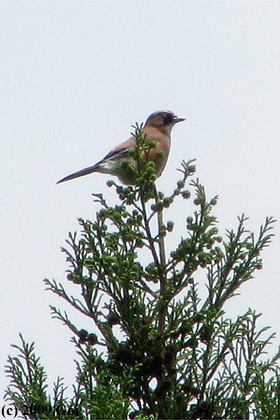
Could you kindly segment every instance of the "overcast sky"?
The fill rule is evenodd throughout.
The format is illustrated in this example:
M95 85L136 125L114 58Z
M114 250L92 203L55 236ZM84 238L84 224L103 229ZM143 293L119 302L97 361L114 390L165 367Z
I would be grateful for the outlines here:
M250 307L263 313L259 326L269 325L279 334L271 350L275 351L280 341L279 315L280 204L279 182L280 168L280 1L116 1L0 1L1 26L0 61L1 204L0 208L1 328L0 370L2 371L8 354L16 354L10 347L11 343L19 343L18 332L22 333L28 342L35 341L37 354L46 367L51 384L58 375L66 377L66 384L71 385L76 371L72 360L75 356L73 345L68 343L72 333L58 321L50 319L49 303L67 309L58 298L44 290L43 278L54 278L65 285L66 260L60 251L68 232L78 229L77 217L94 219L98 207L93 201L91 192L103 192L113 205L116 199L112 191L106 187L107 175L95 174L56 186L56 181L72 172L95 163L117 144L129 138L132 123L144 121L149 114L160 109L169 109L187 120L174 128L172 135L172 150L166 170L158 181L158 188L170 194L179 176L177 169L182 159L197 158L197 175L206 188L209 197L219 194L219 202L214 211L220 222L220 233L237 226L237 216L244 213L250 217L247 227L256 232L267 215L277 218L273 243L264 253L264 268L256 273L256 278L242 287L240 296L233 299L228 312L234 316ZM178 206L169 217L183 225L188 212ZM73 318L79 328L90 327L77 313ZM0 373L0 389L9 383Z

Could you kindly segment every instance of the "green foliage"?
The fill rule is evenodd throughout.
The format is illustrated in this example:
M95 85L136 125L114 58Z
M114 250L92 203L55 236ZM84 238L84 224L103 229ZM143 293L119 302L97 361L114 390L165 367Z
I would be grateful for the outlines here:
M20 353L19 357L9 357L7 372L12 381L5 396L22 409L25 403L62 404L66 407L78 407L81 419L131 418L180 419L215 418L262 419L280 418L279 353L269 360L265 355L266 349L275 335L266 333L267 328L258 331L257 322L259 315L250 309L233 320L226 316L225 303L235 295L244 282L252 278L254 272L262 267L261 251L271 242L273 218L267 218L256 237L245 229L246 218L243 214L239 219L237 229L227 231L224 240L219 233L216 218L212 212L218 197L207 200L204 188L197 180L189 180L195 172L193 161L183 162L180 171L182 176L172 194L167 196L155 189L155 165L147 160L148 152L155 145L146 143L140 127L136 127L137 146L133 156L138 164L135 169L128 161L124 168L134 173L135 187L123 187L110 180L107 186L115 188L119 203L111 207L102 194L94 194L94 199L101 205L94 221L79 219L81 234L70 234L64 252L69 265L67 280L77 286L79 298L71 296L63 285L55 281L45 280L47 289L60 296L79 312L92 320L92 332L75 325L66 314L51 305L52 314L70 328L74 335L72 340L77 349L77 373L73 399L67 400L64 396L64 387L60 378L55 386L53 400L47 395L46 374L34 353L34 345L29 346L22 338L22 347L15 346ZM164 221L164 211L179 200L186 210L186 231L173 251L167 254L165 246L173 242L174 221ZM201 295L199 284L203 276L206 287L205 293ZM68 412L63 418L72 418Z
M34 343L27 344L20 333L21 346L13 345L13 347L18 350L20 356L14 357L9 356L6 371L7 376L11 379L10 384L6 391L5 399L14 404L21 413L30 413L29 417L23 417L21 418L44 419L76 419L80 411L80 407L78 404L78 396L74 395L70 400L67 400L64 395L66 388L63 384L63 378L58 377L56 382L53 385L53 397L51 398L47 392L47 375L43 367L40 362L40 358L36 357L34 349ZM67 412L67 416L63 414Z

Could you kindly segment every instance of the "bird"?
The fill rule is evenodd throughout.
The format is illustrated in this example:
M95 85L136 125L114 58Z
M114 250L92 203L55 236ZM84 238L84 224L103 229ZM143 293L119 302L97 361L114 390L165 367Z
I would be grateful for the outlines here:
M170 111L156 111L148 117L142 129L146 142L155 141L155 147L153 147L148 151L148 159L154 161L156 176L159 177L162 173L166 165L170 149L171 143L170 137L173 126L179 122L185 121L185 118L179 118ZM136 162L131 155L136 145L135 135L127 140L117 146L111 151L101 160L94 165L85 168L67 176L58 181L57 184L96 172L117 176L121 182L126 185L133 185L134 181L131 177L131 173L125 169L124 160L136 166Z

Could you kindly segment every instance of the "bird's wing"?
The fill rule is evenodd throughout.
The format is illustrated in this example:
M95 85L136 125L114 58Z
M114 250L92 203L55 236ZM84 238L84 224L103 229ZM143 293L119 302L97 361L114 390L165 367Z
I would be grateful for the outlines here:
M132 137L120 144L113 149L99 162L95 165L99 165L102 162L115 156L117 157L117 156L121 157L129 154L132 149L136 146L136 143L134 137Z

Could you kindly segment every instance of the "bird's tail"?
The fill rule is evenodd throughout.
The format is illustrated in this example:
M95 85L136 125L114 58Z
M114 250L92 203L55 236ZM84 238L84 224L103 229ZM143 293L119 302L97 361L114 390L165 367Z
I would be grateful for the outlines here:
M57 184L70 180L86 175L94 172L98 171L98 165L96 164L93 166L91 166L83 169L79 171L69 175L58 181Z

